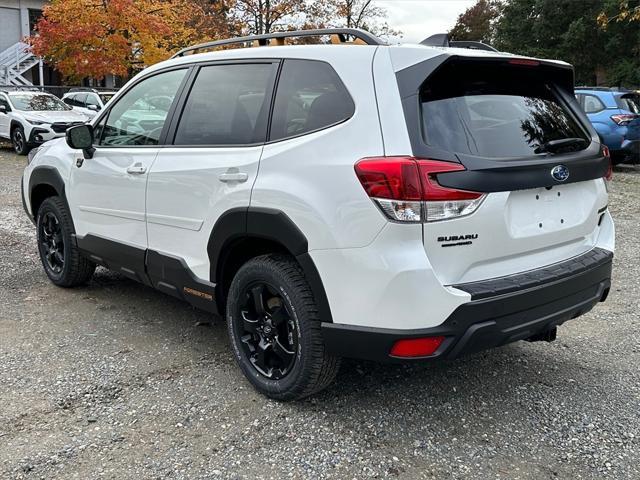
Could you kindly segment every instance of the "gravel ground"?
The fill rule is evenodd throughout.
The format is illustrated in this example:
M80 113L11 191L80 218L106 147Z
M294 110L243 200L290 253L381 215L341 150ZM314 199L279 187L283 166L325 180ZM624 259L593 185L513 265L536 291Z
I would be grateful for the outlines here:
M34 230L22 210L18 184L25 160L0 148L0 387L0 479L54 479L367 478L501 478L518 479L640 478L640 316L640 266L639 255L640 169L616 170L611 206L619 231L613 287L609 300L584 317L561 327L556 343L519 343L452 362L414 366L383 366L361 362L346 361L334 386L312 399L287 405L271 401L252 391L233 362L223 323L169 297L102 269L87 287L70 290L56 288L47 281L35 253Z

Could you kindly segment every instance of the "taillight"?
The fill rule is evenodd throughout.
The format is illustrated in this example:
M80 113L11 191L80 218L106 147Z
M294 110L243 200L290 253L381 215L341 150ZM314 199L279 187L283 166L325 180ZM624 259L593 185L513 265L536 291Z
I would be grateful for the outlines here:
M391 356L408 358L415 357L424 357L433 355L438 349L445 339L443 336L437 336L433 337L427 337L406 339L402 339L395 342L390 353Z
M602 153L605 158L607 158L608 162L608 167L605 175L604 178L606 181L605 183L611 181L613 177L613 167L609 148L605 145L602 145Z
M367 194L373 199L387 217L395 221L416 223L446 220L471 214L479 207L485 196L481 193L455 189L443 186L437 181L436 174L466 170L463 166L455 163L432 160L417 159L412 157L379 157L363 159L356 163L355 168L356 173Z
M474 212L486 197L481 193L455 189L441 186L437 181L436 174L458 171L465 171L464 167L460 164L430 160L417 160L422 181L424 206L424 218L425 222L431 222L465 216Z
M610 118L618 125L619 125L623 126L628 124L632 121L640 117L640 115L636 114L615 114L617 115L612 115Z

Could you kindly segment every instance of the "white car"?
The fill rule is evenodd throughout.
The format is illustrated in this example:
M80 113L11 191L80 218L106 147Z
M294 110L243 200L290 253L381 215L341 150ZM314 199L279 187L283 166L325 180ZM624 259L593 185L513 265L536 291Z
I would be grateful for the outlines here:
M83 114L92 120L104 107L108 102L117 92L115 91L99 91L89 88L75 88L63 95L62 99L66 104L70 106L75 110Z
M53 283L66 288L88 282L97 263L226 319L234 358L252 385L262 393L282 401L314 394L334 381L341 357L400 362L444 360L521 340L554 340L558 326L585 313L607 297L611 284L614 226L608 207L609 155L573 96L573 69L566 63L470 49L413 45L390 46L361 30L335 29L319 31L291 32L216 42L190 48L172 59L144 70L127 84L91 124L68 129L66 141L49 142L31 155L22 183L25 210L35 223L43 269ZM358 39L347 45L286 45L195 53L210 47L283 42L285 36L331 35L333 40ZM153 119L139 107L160 96Z
M5 138L12 142L15 152L21 155L26 155L30 149L54 138L64 137L67 128L87 122L89 117L74 111L54 95L38 91L18 91L0 91L0 138Z

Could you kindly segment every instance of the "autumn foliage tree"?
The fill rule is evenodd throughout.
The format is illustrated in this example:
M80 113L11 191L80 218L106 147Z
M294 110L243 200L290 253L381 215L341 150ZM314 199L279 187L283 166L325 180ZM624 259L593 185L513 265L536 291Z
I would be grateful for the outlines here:
M243 28L245 34L264 34L279 31L290 30L298 27L304 23L305 16L309 10L310 3L306 0L235 0L229 11L230 19L233 20Z
M448 34L455 40L478 41L492 43L495 33L495 26L500 13L501 4L495 0L479 0L476 4L469 8L464 13L460 14L454 27Z
M241 35L259 34L303 28L340 27L366 28L376 33L393 33L384 20L387 12L369 0L325 0L321 2L314 0L53 0L43 9L43 15L36 27L37 34L30 40L34 53L53 65L70 81L77 81L86 77L101 78L109 74L127 77L144 67L165 59L180 48L204 41Z
M53 65L70 80L78 80L86 77L101 78L108 74L127 76L139 69L165 59L175 50L198 41L210 33L206 15L199 3L182 0L53 0L43 9L43 16L36 26L37 34L31 40L33 51Z

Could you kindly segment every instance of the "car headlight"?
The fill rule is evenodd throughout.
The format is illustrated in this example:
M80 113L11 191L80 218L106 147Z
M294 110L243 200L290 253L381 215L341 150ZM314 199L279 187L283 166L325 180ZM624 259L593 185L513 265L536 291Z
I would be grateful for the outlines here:
M29 151L28 155L27 156L27 164L30 164L37 154L41 148L42 147L36 147Z
M33 125L39 126L40 125L50 125L50 122L40 121L32 120L28 120L29 123Z

